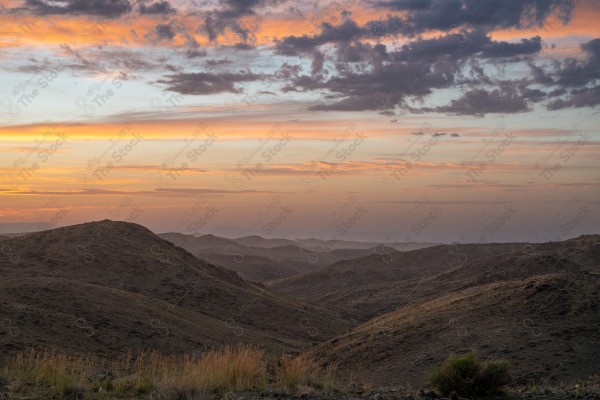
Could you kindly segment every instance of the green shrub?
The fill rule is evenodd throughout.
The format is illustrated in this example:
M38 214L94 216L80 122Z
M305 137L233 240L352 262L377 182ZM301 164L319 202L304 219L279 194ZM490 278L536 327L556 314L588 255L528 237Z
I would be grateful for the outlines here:
M439 368L430 375L429 379L430 385L444 395L448 395L450 392L455 391L461 395L482 395L491 394L499 391L502 387L511 382L512 378L510 371L511 365L507 360L491 360L483 362L477 360L474 353L462 355L456 355L452 356Z

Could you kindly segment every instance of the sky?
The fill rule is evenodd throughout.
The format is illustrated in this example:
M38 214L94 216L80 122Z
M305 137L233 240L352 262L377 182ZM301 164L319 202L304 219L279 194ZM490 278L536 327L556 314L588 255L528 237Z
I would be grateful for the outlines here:
M192 234L359 240L378 242L487 242L560 240L588 233L600 233L600 28L600 0L370 0L364 1L220 0L1 0L0 15L0 233L39 230L103 219L124 220L142 224L156 232L175 231Z

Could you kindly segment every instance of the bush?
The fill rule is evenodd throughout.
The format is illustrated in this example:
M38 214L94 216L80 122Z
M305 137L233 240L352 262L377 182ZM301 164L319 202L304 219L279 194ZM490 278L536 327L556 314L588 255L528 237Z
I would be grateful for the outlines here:
M475 353L471 353L464 355L456 355L452 356L439 368L430 375L429 379L430 385L444 395L448 395L450 392L455 391L461 395L483 395L495 393L501 390L501 388L512 381L512 377L510 373L511 364L506 360L491 360L483 362L476 360Z

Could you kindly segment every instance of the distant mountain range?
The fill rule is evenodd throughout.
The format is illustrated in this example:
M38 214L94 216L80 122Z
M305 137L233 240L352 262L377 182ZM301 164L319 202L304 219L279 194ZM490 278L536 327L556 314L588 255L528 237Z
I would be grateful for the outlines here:
M278 279L294 276L313 271L319 270L341 260L348 260L377 253L382 254L397 251L393 248L379 245L352 242L308 240L293 241L286 239L266 239L259 236L249 236L237 239L231 239L219 237L210 234L199 236L189 235L178 233L166 233L158 235L198 257L213 263L220 265L237 272L241 277L249 281L266 283ZM336 247L344 244L354 247L344 248Z

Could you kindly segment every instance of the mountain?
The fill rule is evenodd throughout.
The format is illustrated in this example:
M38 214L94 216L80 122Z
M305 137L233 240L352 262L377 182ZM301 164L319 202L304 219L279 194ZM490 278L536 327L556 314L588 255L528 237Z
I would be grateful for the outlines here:
M295 240L274 238L265 238L255 235L237 238L234 240L245 246L254 247L270 248L290 245L294 245L302 247L307 246L321 252L325 252L340 249L354 249L367 250L383 245L379 243L354 241L346 240L326 240L314 238L296 239ZM405 251L434 246L440 243L398 242L392 243L385 243L384 246L392 248L396 250Z
M171 242L176 243L181 247L189 247L191 250L196 251L203 250L203 251L220 248L224 248L227 246L237 246L241 245L235 240L216 236L211 234L209 234L198 236L173 232L159 234L160 237Z
M393 289L396 284L402 285L440 273L459 265L464 261L474 261L520 249L524 244L500 243L502 244L478 244L442 245L403 252L394 252L387 248L377 248L377 253L354 259L337 262L324 269L298 276L282 279L275 282L269 287L273 290L317 303L331 305L343 308L362 321L390 310L412 299L412 294L400 289Z
M266 248L254 248L239 243L235 240L210 235L196 236L178 233L165 233L158 236L186 250L199 258L224 267L229 270L237 272L240 277L251 282L266 282L276 279L297 275L301 273L295 268L289 265L291 260L297 254L280 254L279 258L270 256L271 250ZM315 268L311 263L294 263L300 266L300 271L305 271ZM300 250L295 249L298 254L299 259Z
M380 246L384 246L392 248L398 251L406 251L435 246L440 244L439 243L415 242L393 242L381 244L382 243L366 242L362 242L343 240L325 240L313 238L307 239L297 239L296 241L298 244L311 246L317 248L327 249L331 250L338 249L369 249Z
M252 247L269 248L290 245L297 245L297 242L287 239L274 239L264 238L260 236L256 235L251 235L243 237L237 238L236 237L235 241L245 246Z
M393 291L399 297L404 290L407 298L404 304L320 345L309 353L337 364L341 376L351 373L366 377L376 384L421 384L433 366L438 365L451 354L475 350L480 357L507 358L514 364L517 383L545 382L558 383L583 379L600 369L600 348L596 345L600 334L600 236L595 235L554 243L521 246L521 250L465 262L446 271L391 287L381 298Z
M7 350L21 349L31 345L55 347L69 350L118 352L145 347L155 348L165 352L187 350L239 342L255 344L275 352L299 350L346 329L349 325L336 314L266 290L263 286L246 282L230 271L198 259L186 251L159 237L140 225L105 220L24 235L3 242L3 252L0 259L0 313L3 317L4 334L0 334L0 345Z
M377 249L373 248L365 249L327 249L315 248L308 245L287 244L282 246L260 247L253 247L239 243L234 239L221 238L211 235L196 236L177 233L166 233L159 236L188 251L197 257L222 266L239 273L242 278L255 282L269 282L273 280L298 275L325 267L341 260L348 260L374 253ZM259 241L258 237L248 237L253 239L245 242ZM394 251L390 248L381 248L385 252ZM270 244L276 244L275 240Z

